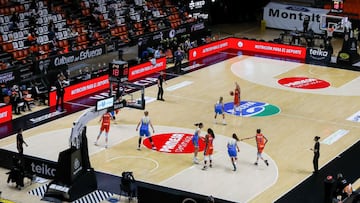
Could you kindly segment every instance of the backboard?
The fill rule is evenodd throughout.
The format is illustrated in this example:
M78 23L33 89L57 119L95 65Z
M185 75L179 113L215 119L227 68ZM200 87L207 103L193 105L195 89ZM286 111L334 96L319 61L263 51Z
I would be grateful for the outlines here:
M334 28L334 32L344 32L345 30L345 23L347 23L348 19L348 17L339 16L331 15L321 15L320 22L320 30L324 30L325 31L328 29L333 27Z
M132 83L128 82L119 82L109 81L111 82L110 95L114 96L115 98L114 105L114 109L118 109L121 108L126 107L144 110L145 108L145 86Z

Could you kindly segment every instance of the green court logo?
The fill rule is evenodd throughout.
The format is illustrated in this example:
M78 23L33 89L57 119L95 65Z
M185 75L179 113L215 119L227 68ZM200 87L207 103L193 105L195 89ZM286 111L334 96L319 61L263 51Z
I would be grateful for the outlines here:
M224 109L226 113L244 117L258 117L269 116L277 114L280 112L280 108L274 105L268 103L252 101L241 101L240 106L241 107L234 108L234 106L233 102L225 103L224 105Z

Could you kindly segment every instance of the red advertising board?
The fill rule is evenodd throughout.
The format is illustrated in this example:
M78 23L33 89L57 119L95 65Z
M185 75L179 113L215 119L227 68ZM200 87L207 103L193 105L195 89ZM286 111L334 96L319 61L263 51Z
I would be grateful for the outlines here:
M156 59L156 64L154 65L150 62L146 62L129 68L128 80L131 81L145 76L154 73L159 72L166 69L166 58L164 57L162 58Z
M228 38L226 39L217 41L212 43L206 44L202 46L194 48L189 50L189 61L191 61L211 55L224 50L232 48L229 43L230 39L234 39L232 38Z
M102 90L107 89L110 87L109 81L109 77L108 75L104 75L97 78L92 79L73 85L66 87L65 90L64 101L68 101L82 97ZM51 91L49 94L49 105L51 106L55 106L56 104L56 91Z
M305 59L306 55L306 48L301 46L294 46L283 44L279 44L267 42L258 41L254 40L249 40L237 39L236 47L233 48L238 49L244 51L249 51L257 53L267 54L272 55L283 56L291 58L301 59Z
M203 57L208 56L227 49L233 49L241 51L247 51L262 54L266 54L270 55L281 56L291 58L305 60L306 54L306 48L301 46L294 46L283 44L279 44L273 43L254 40L250 40L237 38L228 38L201 46L190 50L189 53L189 60L192 61Z
M11 121L12 119L12 105L4 105L6 106L1 106L0 109L0 123L4 123L8 121Z
M109 88L110 84L109 83L109 75L103 76L86 81L73 85L66 87L65 90L64 101L68 101L82 97L102 90ZM156 60L156 65L154 65L150 62L143 63L129 68L129 73L128 80L131 81L162 70L166 70L166 58L164 57ZM51 91L49 94L49 106L56 106L56 91Z

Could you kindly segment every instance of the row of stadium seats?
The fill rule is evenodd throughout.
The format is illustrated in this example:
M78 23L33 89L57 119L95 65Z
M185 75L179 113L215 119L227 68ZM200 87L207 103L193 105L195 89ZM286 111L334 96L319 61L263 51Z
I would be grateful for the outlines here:
M185 23L192 22L196 20L186 13L181 13L177 7L170 4L165 6L162 1L155 0L149 1L144 1L140 0L134 1L132 5L127 4L126 1L117 1L109 4L106 0L96 0L96 7L88 0L84 0L80 1L80 11L69 16L66 11L73 2L69 1L59 0L53 3L50 11L46 1L37 1L38 15L36 28L37 40L37 46L47 45L49 48L51 43L57 46L58 54L74 50L86 49L89 45L89 38L91 37L96 40L93 44L97 45L102 43L106 43L105 39L108 39L130 43L132 37L140 37L145 34L161 29L159 22L167 21L169 27L176 28ZM1 36L0 37L0 48L7 52L12 53L21 49L26 56L28 52L24 50L29 48L26 38L29 33L28 17L30 12L30 1L22 1L21 7L12 4L8 0L0 9L3 16L0 16L0 21L10 22L11 11L18 11L24 29L16 31L10 31L7 23L0 25ZM47 24L51 21L55 23L56 31L54 34L56 43L52 43L52 38L50 37L50 31ZM89 17L97 13L95 18L99 21L99 25L91 24L90 28L87 26ZM18 54L12 54L14 60L24 58L14 56L21 56L22 52L15 52ZM115 10L114 22L109 15L111 8ZM131 15L127 18L125 14L128 7ZM145 11L152 16L144 17L142 11ZM66 40L68 46L62 46ZM47 54L42 57L37 59L42 59L48 56ZM164 8L170 9L165 12ZM75 37L71 32L76 33ZM12 43L4 43L10 41Z

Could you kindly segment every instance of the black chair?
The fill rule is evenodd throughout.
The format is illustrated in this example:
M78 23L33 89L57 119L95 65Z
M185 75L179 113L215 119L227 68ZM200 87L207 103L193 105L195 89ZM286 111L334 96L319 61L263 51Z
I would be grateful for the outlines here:
M45 89L41 89L37 86L35 86L34 89L35 89L35 93L36 97L39 101L40 105L41 103L45 105L46 105L46 100L50 99L48 97L48 91Z
M121 200L121 196L123 195L128 197L130 203L135 196L136 198L136 181L133 176L133 173L131 172L123 172L120 184L120 192L119 201Z

